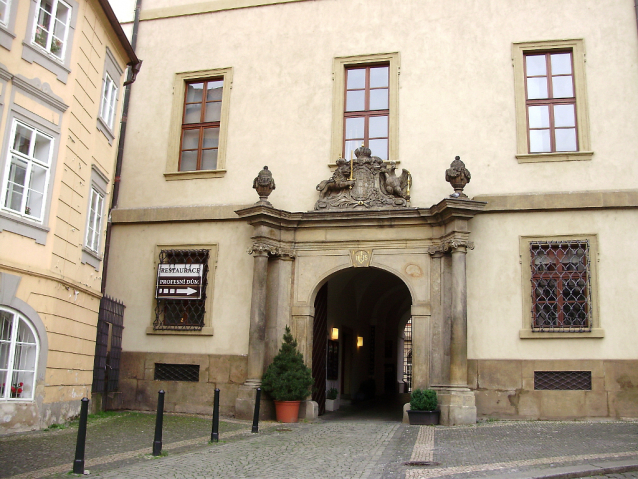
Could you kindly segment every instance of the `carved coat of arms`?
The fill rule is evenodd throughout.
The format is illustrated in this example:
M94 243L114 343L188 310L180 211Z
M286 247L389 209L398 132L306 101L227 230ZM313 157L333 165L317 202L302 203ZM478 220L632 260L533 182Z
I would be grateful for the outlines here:
M355 150L356 159L349 161L342 159L337 159L337 168L332 177L319 183L316 188L319 192L319 199L315 205L315 210L355 209L386 209L408 207L410 198L411 174L404 168L400 177L395 176L396 164L392 161L388 166L378 157L372 156L369 148L363 146Z

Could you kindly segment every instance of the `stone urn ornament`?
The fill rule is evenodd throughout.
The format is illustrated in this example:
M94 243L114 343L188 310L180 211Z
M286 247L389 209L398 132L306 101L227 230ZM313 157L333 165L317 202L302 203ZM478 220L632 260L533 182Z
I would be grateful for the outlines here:
M467 195L463 193L464 186L470 182L471 178L470 171L466 169L464 162L460 160L460 156L456 156L454 160L446 171L445 178L447 182L449 182L454 189L454 193L451 194L450 197L468 199Z
M275 183L271 171L269 171L268 166L264 166L263 168L253 182L253 188L256 189L258 195L260 199L256 204L261 204L269 206L272 206L268 199L269 196L275 188Z

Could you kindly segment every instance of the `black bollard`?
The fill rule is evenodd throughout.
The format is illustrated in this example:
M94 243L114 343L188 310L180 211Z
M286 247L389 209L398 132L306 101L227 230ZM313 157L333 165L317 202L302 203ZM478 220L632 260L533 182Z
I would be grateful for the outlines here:
M157 456L161 455L162 447L162 437L163 419L164 399L165 391L161 389L158 393L158 402L156 419L155 436L154 438L152 455Z
M260 406L261 388L257 388L256 394L256 398L254 414L253 421L252 429L251 433L258 433L259 431L259 426L258 424L259 422Z
M80 419L77 438L76 446L75 459L73 465L73 473L78 474L84 474L84 466L85 446L87 423L89 399L85 397L81 400L81 406Z
M219 436L219 407L220 389L216 387L214 394L214 404L213 417L211 437L211 442L218 442Z

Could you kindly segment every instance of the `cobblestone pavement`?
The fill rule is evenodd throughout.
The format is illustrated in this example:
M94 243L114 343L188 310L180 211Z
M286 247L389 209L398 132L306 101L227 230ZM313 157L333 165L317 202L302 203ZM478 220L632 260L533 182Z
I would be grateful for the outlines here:
M499 421L463 427L420 427L401 424L395 417L381 416L372 409L358 409L359 415L346 408L338 413L330 413L317 420L288 425L262 421L259 434L250 434L250 422L225 419L221 422L219 443L209 444L210 418L186 416L165 416L164 445L165 456L154 458L150 457L154 416L134 413L123 420L97 421L89 425L86 466L93 477L122 479L133 478L358 478L381 479L477 478L510 479L590 477L630 479L638 476L638 422L622 421L588 422L529 422ZM0 437L0 477L30 478L65 477L72 467L76 428Z

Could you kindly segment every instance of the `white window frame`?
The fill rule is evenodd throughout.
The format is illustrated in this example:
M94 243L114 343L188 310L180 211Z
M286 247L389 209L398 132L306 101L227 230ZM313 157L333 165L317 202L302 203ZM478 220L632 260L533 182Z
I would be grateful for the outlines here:
M118 90L118 88L115 82L111 77L108 72L105 72L104 85L102 93L102 98L100 112L100 118L104 121L108 128L112 130L115 116L115 112Z
M11 0L0 0L0 9L4 8L4 12L2 12L2 16L0 16L0 25L7 27L9 23L10 14L11 10ZM2 20L2 17L4 17L4 20Z
M38 360L40 353L40 345L37 332L35 328L25 316L12 309L4 307L0 307L0 311L14 315L9 340L4 340L0 339L0 344L9 344L6 368L4 364L0 363L0 371L6 372L4 384L0 381L0 401L16 401L33 400L36 386L38 369ZM33 369L28 369L16 370L25 374L30 374L32 378L32 383L24 385L19 397L11 397L11 387L14 383L13 376L15 372L15 351L17 343L35 346L35 356L33 362ZM17 339L18 328L22 325L28 328L34 339L34 343L19 342Z
M48 192L52 157L55 145L54 138L38 129L27 124L27 123L14 119L12 126L10 140L5 168L4 181L2 186L1 209L15 215L35 221L42 224L45 214L47 206ZM27 164L25 179L23 196L21 201L20 210L16 210L6 206L7 196L9 193L10 173L14 155L20 161ZM30 179L34 166L45 169L44 188L42 192L42 204L40 212L37 216L31 213L27 205L29 197L30 183ZM15 138L18 125L31 131L31 140L28 154L26 155L14 149ZM35 137L38 135L50 140L49 154L46 163L33 157L33 151L35 147Z
M60 61L64 60L67 48L68 41L69 29L73 15L73 10L72 6L62 0L52 0L51 14L42 8L42 2L47 0L38 0L35 12L34 24L31 41L33 45L43 49ZM68 9L66 21L62 23L57 16L57 8L60 3ZM41 11L50 15L50 19L48 29L44 28L44 25L40 25L38 21ZM35 40L39 29L46 32L46 45L42 45ZM56 21L60 22L64 28L63 39L54 35ZM62 47L59 54L52 50L54 38L62 42ZM53 27L51 26L53 22Z
M101 247L100 240L102 229L102 222L105 196L92 185L91 189L89 207L87 217L87 222L85 242L85 246L97 254L99 254L100 248Z

